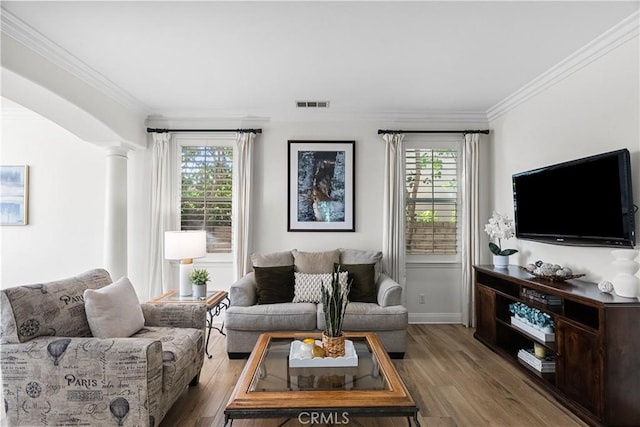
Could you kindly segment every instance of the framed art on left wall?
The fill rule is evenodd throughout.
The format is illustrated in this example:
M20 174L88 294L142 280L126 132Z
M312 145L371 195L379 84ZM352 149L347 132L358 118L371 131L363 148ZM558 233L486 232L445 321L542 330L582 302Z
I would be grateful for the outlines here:
M311 141L289 140L288 148L288 231L340 231L351 232L355 231L355 141Z
M28 177L29 167L25 165L20 166L0 166L0 225L28 225Z

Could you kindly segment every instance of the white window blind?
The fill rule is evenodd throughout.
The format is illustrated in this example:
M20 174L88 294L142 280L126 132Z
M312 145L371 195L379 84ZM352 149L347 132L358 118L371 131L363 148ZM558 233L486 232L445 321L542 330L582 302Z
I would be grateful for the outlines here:
M406 148L405 156L406 196L405 200L406 216L406 249L408 255L456 255L458 246L457 214L458 210L458 150L452 149Z
M181 230L207 230L207 253L231 253L232 213L232 194L233 148L224 146L181 146L181 199L180 203L181 211Z

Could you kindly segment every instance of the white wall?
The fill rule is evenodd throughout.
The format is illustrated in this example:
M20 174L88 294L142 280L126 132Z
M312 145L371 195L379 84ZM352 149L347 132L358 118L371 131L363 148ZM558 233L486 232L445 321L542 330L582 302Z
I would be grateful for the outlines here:
M640 204L640 168L639 45L636 37L552 87L490 123L493 132L491 162L491 184L494 189L493 198L494 209L514 215L511 190L511 174L551 164L627 147L631 153L635 204ZM611 279L614 275L611 262L610 248L583 248L537 243L523 240L507 242L507 247L515 247L521 251L511 258L511 263L522 265L540 259L572 267L575 272L586 273L585 280L597 282L603 279ZM636 235L640 218L636 213Z
M382 250L382 223L384 142L377 133L377 129L449 129L486 128L487 124L474 122L454 123L400 123L364 121L326 121L270 122L248 127L262 127L263 133L256 138L254 163L252 241L253 252L270 252L297 249L303 251L324 251L342 247ZM356 149L356 232L287 232L287 160L288 140L354 140ZM408 272L406 292L411 322L459 322L461 318L460 297L461 280L460 265L420 265L412 265ZM137 245L141 250L148 239L148 229L142 216L149 213L146 192L150 185L145 177L150 176L150 150L129 153L130 187L142 197L130 197L130 254L129 273L134 284L148 281L143 265L142 251L137 258L131 245ZM195 266L207 268L211 273L211 286L221 289L228 289L232 281L230 262L211 262L196 258ZM210 126L200 123L201 127L235 128L248 126L240 123L215 123ZM419 294L425 294L425 305L417 304ZM142 261L132 263L133 256Z
M2 117L2 143L0 149L0 163L4 165L29 165L29 224L25 226L0 226L0 284L2 288L53 280L68 277L93 268L102 267L105 172L105 160L104 149L83 141L52 122L26 110L14 108Z

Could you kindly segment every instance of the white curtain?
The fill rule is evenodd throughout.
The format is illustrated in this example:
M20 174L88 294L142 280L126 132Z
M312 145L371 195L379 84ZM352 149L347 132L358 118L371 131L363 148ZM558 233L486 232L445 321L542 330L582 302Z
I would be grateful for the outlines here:
M172 277L169 262L164 259L164 232L169 230L171 225L171 154L170 142L171 138L170 133L152 133L153 140L151 170L152 175L151 186L150 250L149 259L149 298L163 294L172 288Z
M405 184L404 169L404 134L383 134L382 138L385 142L385 161L383 207L383 238L382 242L383 262L385 272L405 289L406 280L405 247L405 228L404 201ZM406 294L406 289L403 293L403 300Z
M233 186L232 223L233 232L232 233L233 238L232 245L234 281L242 277L248 270L250 266L250 230L252 163L253 149L255 134L251 132L241 132L237 134L236 143L237 163L235 181Z
M471 133L464 136L462 155L462 199L463 212L462 219L462 289L461 295L462 321L465 326L475 326L475 299L473 279L473 265L479 263L480 251L480 237L481 227L479 223L479 149L480 133Z

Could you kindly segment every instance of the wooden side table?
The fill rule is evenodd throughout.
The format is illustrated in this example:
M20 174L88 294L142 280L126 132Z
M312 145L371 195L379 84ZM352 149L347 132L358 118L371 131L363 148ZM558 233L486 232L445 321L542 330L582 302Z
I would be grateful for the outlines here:
M200 298L189 296L180 296L177 290L171 290L160 296L155 297L147 302L157 304L173 303L199 305L205 306L207 313L207 335L205 345L205 352L208 358L212 358L208 351L208 346L210 339L211 329L216 329L220 334L225 335L223 331L224 325L224 320L220 328L213 325L213 319L221 314L222 310L228 308L230 303L228 296L228 292L219 290L207 291L206 297Z

